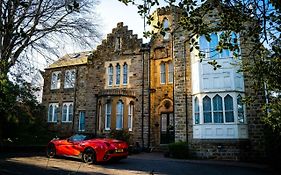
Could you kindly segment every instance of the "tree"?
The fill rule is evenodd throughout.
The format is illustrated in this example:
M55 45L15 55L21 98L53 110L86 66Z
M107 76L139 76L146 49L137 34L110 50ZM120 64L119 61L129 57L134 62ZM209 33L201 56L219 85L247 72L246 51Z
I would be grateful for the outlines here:
M10 112L13 111L14 104L16 103L18 93L17 82L11 82L9 78L9 71L11 74L11 68L17 64L22 64L25 60L20 58L28 58L32 56L30 53L35 52L44 56L50 53L56 54L58 50L57 45L63 40L71 39L73 41L82 45L90 45L99 38L99 34L97 28L96 20L92 20L94 12L93 8L96 4L96 0L1 0L0 3L0 83L0 111L1 115L0 120L0 137L1 139L3 126Z

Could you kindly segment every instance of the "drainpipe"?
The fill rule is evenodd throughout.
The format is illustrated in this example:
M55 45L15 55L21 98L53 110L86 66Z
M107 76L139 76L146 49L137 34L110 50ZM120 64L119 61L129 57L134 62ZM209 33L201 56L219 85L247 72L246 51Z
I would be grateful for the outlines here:
M78 66L76 66L76 78L74 90L74 94L73 107L74 105L73 112L72 127L72 133L75 133L75 124L76 110L76 99L77 93L78 79Z
M150 60L151 62L150 57L150 45L147 45L146 50L148 53L148 72L147 70L148 74L147 72L148 78L148 147L147 145L149 151L150 146L151 132L151 109L150 111L151 104L151 100L150 87L151 89L150 82L150 62L151 64Z

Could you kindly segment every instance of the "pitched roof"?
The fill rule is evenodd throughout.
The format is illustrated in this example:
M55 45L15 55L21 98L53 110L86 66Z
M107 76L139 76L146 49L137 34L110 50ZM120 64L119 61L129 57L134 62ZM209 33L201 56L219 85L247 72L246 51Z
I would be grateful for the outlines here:
M91 51L85 51L87 52L82 52L70 54L67 54L62 57L57 61L50 65L49 66L49 67L45 69L48 69L57 68L62 67L78 65L86 64L88 61L88 57L91 53Z

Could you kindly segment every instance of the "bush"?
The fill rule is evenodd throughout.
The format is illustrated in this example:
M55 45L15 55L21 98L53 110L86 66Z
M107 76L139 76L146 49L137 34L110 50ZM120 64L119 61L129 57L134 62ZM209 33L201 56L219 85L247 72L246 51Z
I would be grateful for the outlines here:
M169 152L169 156L175 158L183 159L188 158L188 143L186 142L175 142L177 143L172 143L168 145Z
M130 134L128 130L127 129L124 129L120 130L111 130L109 134L109 137L115 139L125 141L128 143L129 143L130 139Z

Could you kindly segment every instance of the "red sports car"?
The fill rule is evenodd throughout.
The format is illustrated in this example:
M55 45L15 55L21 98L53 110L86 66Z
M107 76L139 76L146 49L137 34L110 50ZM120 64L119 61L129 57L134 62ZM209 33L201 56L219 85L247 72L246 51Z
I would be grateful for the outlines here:
M103 162L108 161L113 159L117 161L128 157L128 144L124 141L106 138L95 138L90 135L80 134L76 134L66 139L62 140L54 139L49 142L47 146L47 157L61 156L74 157L81 158L85 162L90 164L92 163Z

